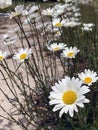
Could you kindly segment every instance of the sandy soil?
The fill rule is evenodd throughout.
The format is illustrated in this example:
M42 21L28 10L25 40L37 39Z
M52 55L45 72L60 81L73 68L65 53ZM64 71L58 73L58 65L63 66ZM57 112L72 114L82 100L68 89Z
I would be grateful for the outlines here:
M8 32L8 31L12 29L12 27L16 27L16 24L15 24L10 20L8 18L0 17L0 50L4 49L3 38L2 39L3 35L4 34ZM22 130L20 127L10 121L9 121L5 119L4 119L0 116L0 130ZM0 90L0 105L9 113L13 113L14 110L10 103L8 101L2 93ZM14 98L8 88L6 84L3 79L1 72L0 75L0 86L3 91L11 97ZM8 115L1 109L0 110L0 115L1 115L5 116L7 119ZM8 62L10 67L13 67L12 63L10 59L9 58L7 62ZM19 94L18 90L17 93ZM17 117L16 117L17 119L19 118ZM0 68L1 70L1 66Z

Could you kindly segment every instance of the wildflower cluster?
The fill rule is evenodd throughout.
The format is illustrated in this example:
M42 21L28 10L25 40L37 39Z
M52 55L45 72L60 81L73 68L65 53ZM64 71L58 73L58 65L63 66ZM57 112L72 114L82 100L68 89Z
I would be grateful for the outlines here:
M0 0L0 8L3 9L8 7L12 5L12 0L7 0L3 1L5 0Z
M49 130L51 129L56 130L64 130L69 128L72 129L85 129L94 128L90 125L90 114L93 113L93 118L91 123L95 129L96 118L98 115L95 117L96 113L94 108L97 108L96 94L98 90L97 86L98 76L98 59L97 61L98 54L97 50L98 46L96 42L96 37L97 33L95 29L95 23L88 23L81 21L81 15L77 0L63 0L63 2L59 2L55 3L46 9L42 5L36 4L31 4L27 6L23 5L17 5L14 10L14 12L9 11L9 19L15 21L15 27L3 35L3 39L4 51L2 49L0 52L0 65L1 69L0 71L5 82L12 95L15 99L16 103L12 103L12 97L5 92L2 88L0 89L5 96L12 105L16 110L15 115L18 115L19 120L9 113L1 106L0 106L8 115L12 120L26 130L30 130L34 127L39 130L40 129ZM12 65L12 69L9 65L9 60ZM21 121L25 118L25 122ZM57 115L59 110L59 116Z

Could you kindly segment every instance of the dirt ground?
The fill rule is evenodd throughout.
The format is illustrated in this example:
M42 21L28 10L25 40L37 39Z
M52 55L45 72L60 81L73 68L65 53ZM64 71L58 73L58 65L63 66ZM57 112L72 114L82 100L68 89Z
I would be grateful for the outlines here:
M7 33L8 31L12 29L12 27L16 27L16 26L11 20L10 21L8 17L5 17L4 19L3 15L1 18L0 16L0 50L4 49L3 38L3 34ZM5 119L4 119L0 116L0 130L22 130L20 127L13 123ZM8 113L12 113L13 109L11 105L2 93L0 90L0 104ZM7 86L2 77L1 72L0 75L0 86L3 90L7 94L11 96L11 94ZM8 116L0 107L0 115L3 115L3 116L8 117ZM12 65L10 61L10 58L9 60L9 66L12 67ZM1 70L1 66L0 68Z

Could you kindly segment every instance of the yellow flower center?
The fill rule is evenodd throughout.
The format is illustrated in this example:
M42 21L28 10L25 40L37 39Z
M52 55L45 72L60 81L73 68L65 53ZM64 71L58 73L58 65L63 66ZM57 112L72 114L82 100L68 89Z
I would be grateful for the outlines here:
M0 59L1 60L4 58L1 54Z
M66 55L69 57L72 57L74 54L74 52L70 52Z
M59 27L63 26L61 25L63 24L59 22L57 23L53 26Z
M25 53L20 55L20 59L25 59L27 56L27 54Z
M77 97L77 95L74 91L68 90L70 91L65 92L62 97L63 102L68 105L72 104L76 101Z
M92 82L92 78L90 77L86 77L84 80L85 83L88 84Z
M56 47L52 50L56 51L60 50L60 47Z

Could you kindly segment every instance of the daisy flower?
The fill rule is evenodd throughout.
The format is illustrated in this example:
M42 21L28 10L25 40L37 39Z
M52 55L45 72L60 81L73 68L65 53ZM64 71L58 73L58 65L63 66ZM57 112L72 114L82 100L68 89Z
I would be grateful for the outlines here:
M54 9L49 7L50 8L46 8L48 9L42 11L42 14L45 15L52 16L53 15Z
M23 14L24 9L24 5L17 5L15 8L15 12L11 12L10 15L9 13L10 19L16 16Z
M79 75L78 73L78 76L83 82L84 83L88 85L92 85L92 83L96 82L98 79L97 73L93 71L92 71L89 69L85 69L83 73L82 71Z
M22 48L19 50L18 51L13 57L15 59L19 60L20 62L24 62L24 60L29 58L30 57L32 53L32 49L25 48L25 49Z
M66 76L65 78L60 81L57 81L59 82L54 84L56 85L52 87L52 91L50 93L49 99L50 98L49 104L51 105L55 105L53 109L54 112L58 110L60 110L59 117L63 117L62 116L65 112L65 114L69 113L69 114L72 118L74 114L74 111L77 112L78 112L78 107L82 107L82 108L84 107L84 103L89 103L89 100L83 95L89 92L90 91L89 87L88 87L84 85L82 87L82 81L77 78L75 79L74 77L72 78Z
M6 58L9 54L9 52L8 51L4 52L0 51L0 61L1 61Z
M47 47L48 50L56 52L57 51L64 49L66 46L66 44L62 43L56 44L58 43L54 43L52 44L51 44L48 46Z
M75 47L69 47L71 48L66 47L63 51L62 55L61 53L62 57L73 59L71 58L75 58L76 54L81 50L79 50Z
M54 27L58 27L59 28L63 26L64 25L64 21L66 20L60 20L59 18L55 18L55 20L54 18L52 23Z

